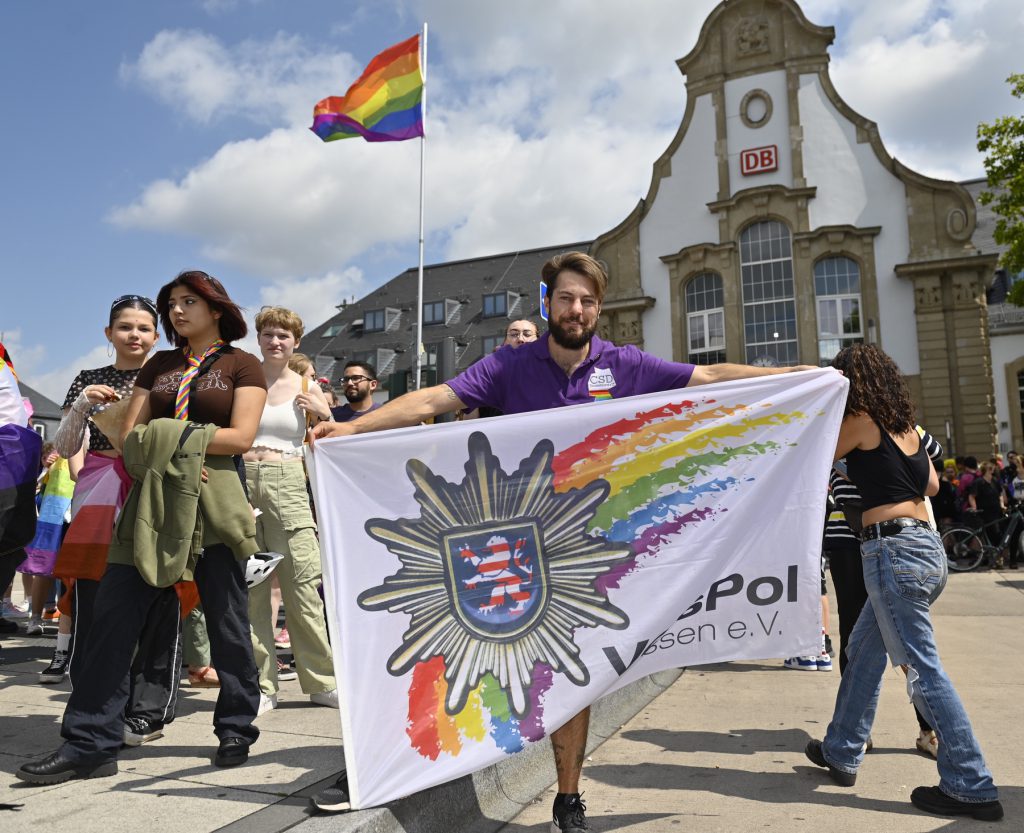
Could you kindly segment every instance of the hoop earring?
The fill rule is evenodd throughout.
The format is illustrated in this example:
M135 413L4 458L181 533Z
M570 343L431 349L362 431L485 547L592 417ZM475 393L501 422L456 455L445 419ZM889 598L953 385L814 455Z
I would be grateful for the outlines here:
M113 355L113 347L112 342L108 341L108 345L107 352L108 357L112 357Z

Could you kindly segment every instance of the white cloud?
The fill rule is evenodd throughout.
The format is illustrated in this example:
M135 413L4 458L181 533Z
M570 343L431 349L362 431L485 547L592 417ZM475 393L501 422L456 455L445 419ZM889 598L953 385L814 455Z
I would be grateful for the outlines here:
M641 13L627 4L589 0L528 0L515 4L467 4L458 0L423 0L412 5L408 17L431 21L432 63L427 155L427 228L432 247L427 259L469 256L593 237L620 221L647 189L652 165L673 134L683 113L685 86L674 62L691 49L714 0L647 0ZM170 232L199 241L204 256L271 281L292 280L294 276L337 275L368 252L416 241L420 150L415 142L376 146L355 140L323 145L307 129L310 104L363 69L352 60L288 35L228 45L205 33L176 31L156 35L124 73L197 122L243 113L273 128L265 135L226 144L183 176L150 183L134 202L111 211L110 220L123 227ZM1013 70L1024 31L1018 0L909 0L895 8L889 0L805 0L805 12L813 23L838 27L831 72L838 91L854 108L878 123L889 150L908 166L936 176L966 178L980 174L981 160L974 147L975 124L1015 107L1001 80Z
M123 80L141 86L172 107L201 123L227 118L241 117L263 125L311 124L313 105L324 96L345 92L340 87L348 79L354 80L361 68L349 54L336 51L322 52L311 49L301 37L279 33L269 40L246 40L230 47L211 35L198 31L163 30L146 44L136 61L122 64L120 72Z
M338 272L330 272L320 277L301 279L282 279L260 289L260 297L263 305L283 306L296 312L302 319L307 333L336 313L335 307L343 298L360 297L368 291L362 271L354 266Z
M108 344L96 345L83 354L54 369L47 346L38 345L23 345L21 331L5 333L5 344L11 352L20 381L34 388L58 404L62 404L72 381L79 371L109 365L113 360L107 353Z

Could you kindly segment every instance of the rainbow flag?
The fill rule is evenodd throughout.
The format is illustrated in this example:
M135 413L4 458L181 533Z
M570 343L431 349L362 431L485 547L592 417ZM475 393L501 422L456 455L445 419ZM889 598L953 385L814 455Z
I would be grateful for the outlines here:
M385 50L375 57L343 97L331 96L319 101L314 109L314 122L310 129L325 142L360 136L371 142L400 141L425 135L421 105L424 83L419 57L420 35L416 36Z

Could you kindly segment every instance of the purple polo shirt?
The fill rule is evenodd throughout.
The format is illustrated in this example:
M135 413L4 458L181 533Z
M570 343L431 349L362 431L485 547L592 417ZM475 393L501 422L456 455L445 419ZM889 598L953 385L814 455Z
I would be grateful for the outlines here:
M516 349L506 346L480 360L446 383L469 409L485 406L496 408L506 414L519 413L683 388L689 383L694 368L691 364L668 362L641 351L633 345L621 347L592 336L588 357L569 378L551 357L548 346L549 333L535 341L527 343Z

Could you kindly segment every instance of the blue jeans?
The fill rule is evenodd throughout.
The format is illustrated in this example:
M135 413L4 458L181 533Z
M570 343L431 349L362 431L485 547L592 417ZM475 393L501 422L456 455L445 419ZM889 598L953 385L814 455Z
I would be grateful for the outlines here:
M928 609L944 588L947 577L947 563L939 537L929 529L906 528L897 535L863 542L861 551L868 598L850 637L847 666L842 676L834 713L822 745L823 756L835 769L855 774L863 758L863 748L871 731L888 655L893 665L907 665L907 686L913 702L938 734L939 788L948 796L967 802L994 801L998 795L962 703L940 662Z

